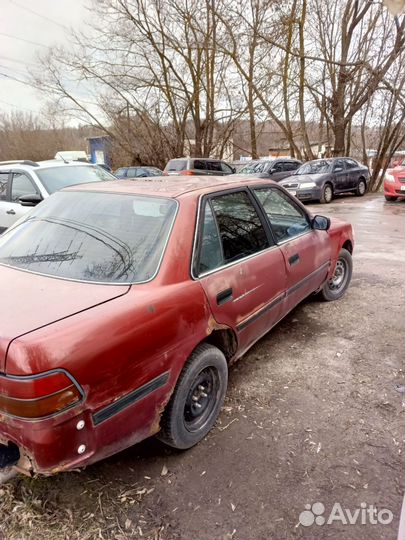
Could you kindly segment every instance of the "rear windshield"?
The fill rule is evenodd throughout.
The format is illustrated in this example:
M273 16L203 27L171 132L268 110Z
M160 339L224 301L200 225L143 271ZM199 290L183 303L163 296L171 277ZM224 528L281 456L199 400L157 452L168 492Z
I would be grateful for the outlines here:
M34 170L37 176L38 176L48 193L51 194L65 187L73 185L87 183L97 181L104 181L115 180L114 176L101 167L88 165L70 165L68 166L62 166L39 169Z
M181 171L186 170L187 166L187 160L170 160L166 167L167 172L168 171Z
M154 277L158 269L175 216L177 205L176 201L166 198L91 192L58 192L44 201L29 214L0 237L0 264L56 277L91 282L116 283L133 283L146 281Z

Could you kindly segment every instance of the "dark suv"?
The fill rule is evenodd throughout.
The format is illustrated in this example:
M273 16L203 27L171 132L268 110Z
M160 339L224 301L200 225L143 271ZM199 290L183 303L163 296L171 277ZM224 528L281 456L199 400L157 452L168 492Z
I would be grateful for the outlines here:
M177 159L173 159L168 162L164 170L164 175L229 175L235 173L235 169L223 161L217 159L205 158L179 158Z

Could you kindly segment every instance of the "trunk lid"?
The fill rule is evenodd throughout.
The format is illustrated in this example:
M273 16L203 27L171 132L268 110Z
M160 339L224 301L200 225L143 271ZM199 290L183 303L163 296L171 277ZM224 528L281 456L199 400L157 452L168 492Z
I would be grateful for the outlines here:
M16 269L0 266L0 373L6 371L6 357L9 344L16 338L37 329L123 295L129 291L131 285L110 285L76 282L34 274Z

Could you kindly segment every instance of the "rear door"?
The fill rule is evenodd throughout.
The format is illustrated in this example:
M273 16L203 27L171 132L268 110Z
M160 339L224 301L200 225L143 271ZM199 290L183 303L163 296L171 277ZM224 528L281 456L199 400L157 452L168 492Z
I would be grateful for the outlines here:
M209 175L213 173L209 170L208 163L206 160L195 159L192 161L192 165L191 169L195 174L200 175Z
M286 302L285 308L288 311L313 292L323 283L329 270L331 255L330 239L326 231L319 231L312 228L309 215L293 198L276 186L255 188L252 190L263 208L269 220L275 241L283 254L287 273Z
M214 160L210 160L206 162L206 165L210 175L220 175L220 176L224 175L224 173L221 166L221 162L219 161Z
M217 322L235 329L238 335L239 348L244 350L266 332L281 318L284 308L284 300L286 284L286 272L283 254L279 247L275 245L265 218L247 189L226 192L205 198L202 202L194 261L193 273L200 282L206 294L214 317Z
M348 188L352 188L352 189L357 187L358 181L360 174L359 164L353 160L351 159L345 159L344 161L345 163L348 175Z
M334 187L334 191L344 191L350 188L350 184L348 171L346 169L345 164L343 159L336 159L333 165Z
M283 166L283 162L279 161L273 164L268 172L269 172L269 177L273 180L277 182L290 175L291 174L286 171L285 171Z

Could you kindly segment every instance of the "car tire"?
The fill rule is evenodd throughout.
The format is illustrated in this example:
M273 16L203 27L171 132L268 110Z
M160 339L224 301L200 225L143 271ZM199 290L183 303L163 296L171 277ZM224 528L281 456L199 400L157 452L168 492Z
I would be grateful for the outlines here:
M328 204L332 201L333 197L333 188L331 184L327 183L323 186L322 193L320 199L320 203L327 204Z
M218 348L206 343L201 343L193 352L181 371L174 391L161 419L161 430L157 436L164 443L177 449L186 449L190 448L202 440L211 429L216 421L224 401L228 379L228 368L225 356Z
M364 196L367 190L367 186L366 182L362 177L359 181L355 192L356 196L360 196L358 197Z
M350 283L352 275L353 267L352 257L349 251L343 248L340 252L337 260L333 276L325 282L319 294L324 301L333 301L342 297L345 293Z
M393 202L397 200L397 197L395 196L391 196L385 195L385 200L389 202Z

